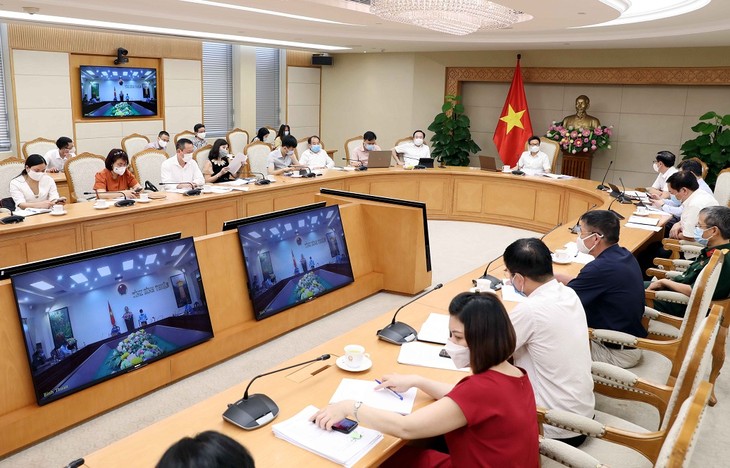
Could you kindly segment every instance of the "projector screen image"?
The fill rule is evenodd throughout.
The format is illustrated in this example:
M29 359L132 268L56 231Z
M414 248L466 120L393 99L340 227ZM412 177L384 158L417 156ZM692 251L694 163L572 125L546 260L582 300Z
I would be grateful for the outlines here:
M354 281L338 205L303 211L283 216L251 221L238 227L239 238L242 246L248 280L248 288L257 321L349 284Z
M87 66L81 65L80 70L82 109L82 117L93 118L117 118L154 116L158 115L157 98L157 69L143 68L96 66Z
M125 251L22 273L11 278L17 304L37 401L42 405L155 361L210 339L213 335L193 240L188 238L165 242Z

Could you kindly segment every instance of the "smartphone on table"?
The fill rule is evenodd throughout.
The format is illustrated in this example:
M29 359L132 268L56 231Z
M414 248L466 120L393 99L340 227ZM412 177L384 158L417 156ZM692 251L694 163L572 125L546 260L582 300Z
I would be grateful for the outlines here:
M334 424L332 427L333 430L346 434L348 434L354 430L358 426L358 422L348 418L346 418Z

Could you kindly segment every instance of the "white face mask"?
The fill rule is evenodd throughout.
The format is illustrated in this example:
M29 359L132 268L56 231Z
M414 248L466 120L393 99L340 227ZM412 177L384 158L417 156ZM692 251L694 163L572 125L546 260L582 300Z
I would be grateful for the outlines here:
M658 173L659 172L659 168L657 163L655 161L653 164L653 170Z
M424 140L421 138L415 138L414 137L413 142L416 146L421 146L423 144Z
M586 254L588 254L594 249L597 244L590 248L586 246L584 241L589 238L593 236L595 236L604 237L595 233L593 233L588 236L584 238L581 238L580 233L578 236L576 240L577 247L579 252Z
M183 153L183 161L187 163L187 162L191 162L193 159L193 154L191 153Z
M290 132L285 130L283 133L284 136L288 136Z
M38 172L30 170L29 171L28 169L27 174L32 180L36 181L40 181L44 174L43 172Z
M289 150L291 151L287 151L286 155L289 156L293 156L294 154L294 150Z
M205 139L206 135L206 132L199 132L197 135L199 139Z
M117 166L113 167L113 172L120 176L123 175L126 171L127 167L125 166Z
M223 157L227 157L228 155L228 150L223 148L220 148L219 151L220 156Z
M445 345L445 349L448 354L457 368L461 369L469 366L470 362L470 352L468 347L459 345L453 342L449 338Z
M540 147L535 145L533 145L529 147L530 152L535 153L537 153L540 149Z
M165 148L166 147L168 142L160 139L159 141L158 139L158 143L161 148Z

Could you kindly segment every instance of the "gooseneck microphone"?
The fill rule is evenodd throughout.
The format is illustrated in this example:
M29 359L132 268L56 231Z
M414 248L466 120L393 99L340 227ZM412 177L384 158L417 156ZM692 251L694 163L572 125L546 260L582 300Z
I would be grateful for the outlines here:
M203 192L200 188L196 188L196 185L192 182L160 182L160 185L172 185L176 187L182 184L186 185L190 185L191 189L184 192L184 195L189 196L195 196L199 195Z
M302 177L307 178L312 178L316 177L316 174L307 166L305 166L299 170L299 173Z
M84 465L85 461L82 457L71 462L63 468L76 468L80 467Z
M397 322L396 318L399 312L405 307L428 294L442 287L443 283L440 283L435 285L431 288L425 291L397 309L392 319L391 323L382 329L377 331L378 338L387 342L394 344L401 345L404 343L415 341L417 338L417 331L410 326L402 322Z
M625 186L623 182L621 177L619 177L619 181L620 181L622 187L622 191L620 195L617 198L620 204L631 204L633 203L630 198L630 197L625 194Z
M619 220L621 220L625 219L625 217L616 211L611 208L614 202L621 199L622 195L619 195L619 197L613 199L609 205L607 210L614 214Z
M574 234L579 234L580 232L580 217L579 219L575 225L569 228L569 231ZM598 204L593 204L586 212L586 213L592 210L598 206Z
M323 354L317 358L276 370L258 375L251 379L244 392L243 398L229 405L223 415L223 419L237 426L247 430L252 430L265 425L277 417L279 413L279 408L270 397L263 394L254 394L249 396L249 389L254 381L258 378L301 366L314 362L323 361L330 359L330 354Z
M14 210L10 210L9 208L4 208L7 209L9 213L10 211L10 216L5 217L0 219L0 224L14 224L18 223L23 222L25 218L24 216L16 215L14 214Z
M502 258L502 253L500 255L491 260L486 266L483 275L478 279L486 279L490 281L490 288L496 291L501 289L503 284L501 280L498 278L487 273L493 263L500 258ZM472 280L473 286L477 286L476 280Z
M261 176L261 178L256 180L255 185L267 185L271 183L271 182L263 173L257 172L251 172L252 174Z
M123 200L119 200L113 204L119 207L124 207L131 206L135 204L135 200L127 198L126 194L122 191L106 191L101 193L121 194L124 198ZM83 195L95 195L97 200L100 199L98 190L95 189L93 192L84 192Z
M608 173L612 165L613 161L611 160L602 180L601 184L599 184L596 188L599 190L605 190L610 188L604 185Z

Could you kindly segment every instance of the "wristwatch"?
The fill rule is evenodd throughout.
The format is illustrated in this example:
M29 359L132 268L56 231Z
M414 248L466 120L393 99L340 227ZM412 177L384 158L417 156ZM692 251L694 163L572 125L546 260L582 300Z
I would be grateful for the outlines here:
M353 409L354 407L353 414L353 415L355 419L358 423L360 422L358 416L358 411L361 406L364 403L361 401L356 401L354 404Z

